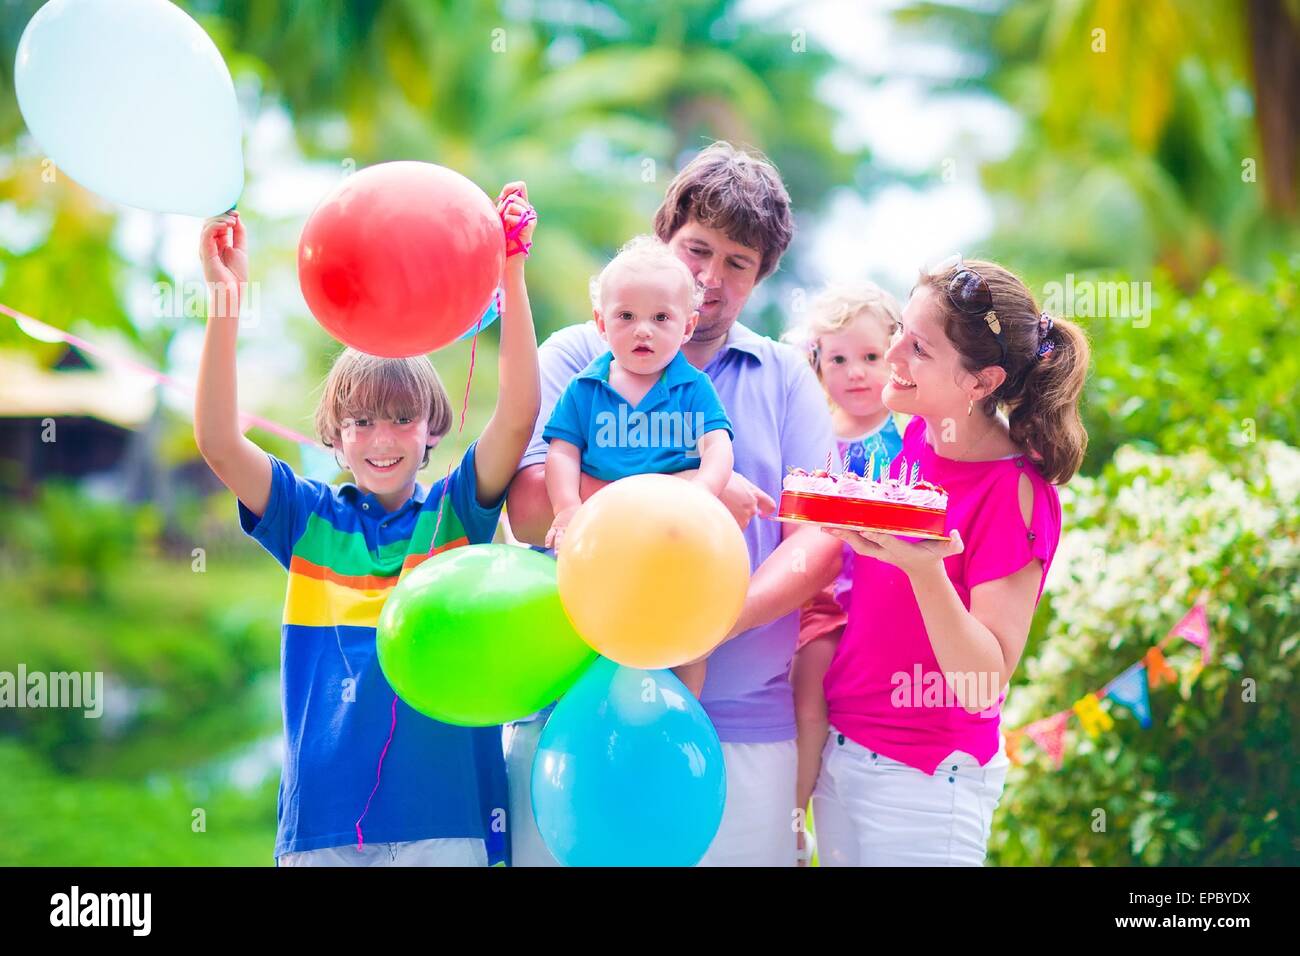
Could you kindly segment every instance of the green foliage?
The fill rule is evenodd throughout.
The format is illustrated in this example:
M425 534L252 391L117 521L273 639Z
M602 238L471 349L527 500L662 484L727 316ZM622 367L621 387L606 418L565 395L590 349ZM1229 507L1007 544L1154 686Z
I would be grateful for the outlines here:
M73 709L5 709L0 712L0 732L14 733L58 767L113 766L117 772L187 766L233 744L274 730L278 715L253 692L259 675L273 673L278 659L278 625L284 576L271 560L248 559L255 546L247 541L238 553L207 556L205 569L198 572L191 556L150 556L144 549L118 550L113 572L98 583L98 594L49 593L48 567L16 562L0 581L0 601L6 626L0 633L0 666L12 672L20 661L29 672L102 672L111 695L103 718L87 719ZM62 564L64 575L77 575L78 564Z
M147 780L70 776L55 771L37 755L0 738L0 779L22 782L6 788L6 799L0 803L0 866L242 866L271 865L276 826L274 777L248 790L176 774L157 774ZM200 818L205 829L195 833L194 825Z
M111 577L121 571L128 557L139 547L146 547L156 539L160 524L155 510L147 506L131 509L118 504L91 500L73 486L50 482L41 487L36 500L29 506L6 508L0 517L5 522L9 543L2 560L18 565L16 569L39 600L80 599L102 599Z
M1165 276L1153 283L1150 325L1121 317L1083 319L1092 344L1092 367L1082 409L1090 442L1084 472L1094 474L1126 443L1139 442L1169 454L1199 447L1223 462L1248 457L1251 443L1270 438L1300 447L1300 403L1296 399L1300 376L1300 353L1293 345L1292 319L1300 302L1300 256L1287 261L1277 259L1273 274L1259 287L1220 269L1212 273L1191 296L1182 297Z
M1027 764L1012 769L992 830L991 859L1002 865L1295 865L1300 859L1300 808L1285 796L1300 787L1300 708L1294 688L1300 641L1300 451L1278 442L1260 442L1229 469L1200 450L1169 458L1125 447L1097 479L1077 478L1063 496L1066 529L1049 578L1050 611L1028 647L1003 714L1006 728L1016 727L1067 708L1086 693L1097 691L1160 640L1202 593L1206 593L1214 659L1197 675L1198 649L1180 640L1165 649L1181 681L1151 691L1152 728L1143 731L1128 710L1108 702L1116 726L1092 742L1071 722L1063 768L1057 771L1027 738L1020 747ZM1094 831L1099 809L1105 813L1105 831Z
M1297 212L1280 201L1280 180L1296 176L1294 149L1277 147L1294 139L1283 134L1263 143L1257 129L1261 104L1286 95L1280 84L1256 71L1267 33L1249 29L1248 4L1226 4L1203 0L1150 0L1143 2L1024 0L978 5L917 1L895 11L897 22L932 39L939 35L963 55L959 81L941 80L937 87L983 90L1013 108L1022 127L1007 156L981 169L985 184L997 199L999 225L987 252L1028 272L1103 267L1145 272L1158 264L1187 289L1219 263L1252 277L1264 268L1269 252L1295 247L1297 236ZM1294 6L1270 5L1266 13L1279 31L1293 32L1300 17Z

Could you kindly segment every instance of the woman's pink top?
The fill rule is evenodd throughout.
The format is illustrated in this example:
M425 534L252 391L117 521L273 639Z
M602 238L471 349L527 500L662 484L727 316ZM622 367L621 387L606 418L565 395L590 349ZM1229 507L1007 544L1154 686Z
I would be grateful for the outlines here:
M895 566L855 554L852 596L847 624L824 682L830 723L858 744L929 774L953 751L965 751L985 765L999 750L1000 707L1006 693L999 693L998 704L981 713L969 713L961 706L939 667L907 576ZM945 559L945 569L964 605L969 609L971 588L1014 574L1035 558L1041 560L1044 579L1060 537L1061 513L1058 493L1027 457L963 463L939 456L927 441L925 421L916 416L905 430L903 448L890 469L895 478L920 461L920 477L942 487L949 494L946 531L958 530L965 545L963 553ZM1032 518L1027 529L1018 503L1020 475L1028 475L1034 491Z

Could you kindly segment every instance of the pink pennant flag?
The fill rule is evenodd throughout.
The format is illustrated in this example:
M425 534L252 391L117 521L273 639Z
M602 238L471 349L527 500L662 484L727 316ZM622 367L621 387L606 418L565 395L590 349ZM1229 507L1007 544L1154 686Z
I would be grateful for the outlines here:
M1200 647L1202 652L1202 667L1209 662L1210 655L1208 622L1205 604L1198 602L1180 621L1171 631L1172 635L1178 636Z
M1063 762L1064 734L1072 711L1066 710L1053 716L1036 721L1024 728L1025 733L1042 749L1048 754L1056 769L1060 769Z

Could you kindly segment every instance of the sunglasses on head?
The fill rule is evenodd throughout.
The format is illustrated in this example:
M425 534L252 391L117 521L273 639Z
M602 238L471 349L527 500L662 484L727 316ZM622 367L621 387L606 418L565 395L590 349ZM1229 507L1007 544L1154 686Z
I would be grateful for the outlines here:
M1007 348L999 319L993 309L992 292L985 279L973 270L965 267L962 258L958 253L935 266L932 275L943 275L952 272L943 290L953 306L966 315L981 316L998 341L1001 355L1000 364L1005 366L1007 358Z

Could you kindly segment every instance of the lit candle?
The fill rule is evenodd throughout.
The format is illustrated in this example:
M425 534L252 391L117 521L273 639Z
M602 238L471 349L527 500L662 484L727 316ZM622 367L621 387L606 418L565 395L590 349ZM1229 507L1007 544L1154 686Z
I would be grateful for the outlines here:
M828 473L830 472L833 464L833 452L829 450L828 451L826 459L825 471Z
M914 485L919 479L919 469L920 463L917 461L913 463L910 477L909 484Z
M874 449L873 449L869 457L868 465L865 477L870 481L874 481L876 453Z

